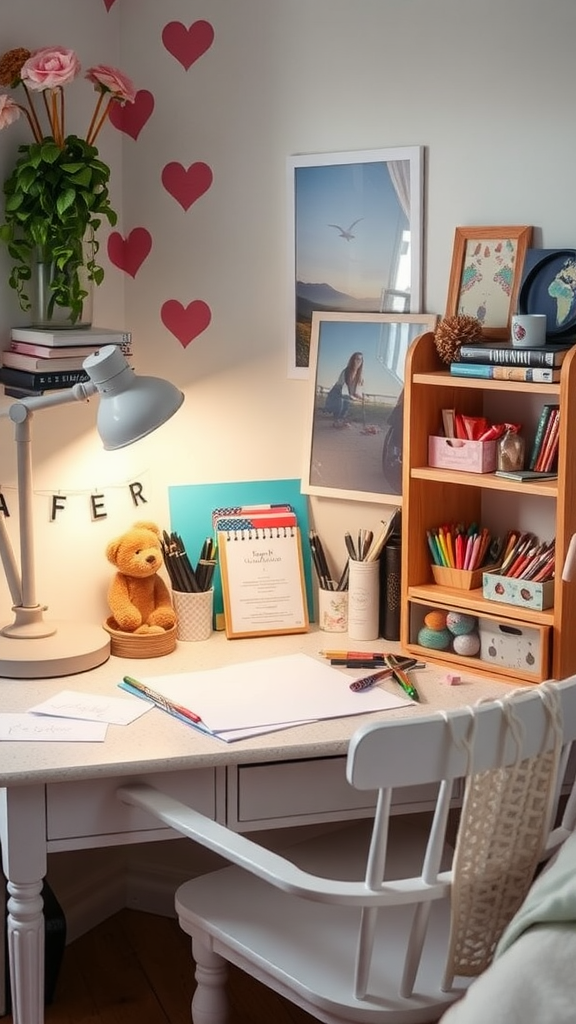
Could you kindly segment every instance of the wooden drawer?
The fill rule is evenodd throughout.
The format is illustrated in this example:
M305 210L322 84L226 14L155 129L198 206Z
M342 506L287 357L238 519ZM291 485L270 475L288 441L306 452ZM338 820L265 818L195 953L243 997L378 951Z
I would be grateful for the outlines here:
M120 785L132 781L146 782L179 799L212 818L216 818L216 775L214 769L199 769L188 772L157 773L146 776L93 780L86 782L58 783L47 786L47 842L85 837L104 836L114 836L116 842L119 835L125 833L141 833L162 830L167 833L172 831L144 811L122 804L115 795ZM133 842L140 838L137 834Z
M372 812L375 802L375 792L356 790L348 784L345 775L346 757L334 757L232 767L228 769L227 802L227 824L238 831L333 821L367 816ZM425 786L409 787L397 793L394 802L397 811L426 809L434 804L436 785Z

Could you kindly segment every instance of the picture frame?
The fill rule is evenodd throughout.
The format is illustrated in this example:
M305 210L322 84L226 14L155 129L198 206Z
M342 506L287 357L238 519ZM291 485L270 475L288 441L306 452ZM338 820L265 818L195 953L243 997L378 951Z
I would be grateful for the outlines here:
M410 146L375 150L291 156L287 161L289 298L288 323L288 378L308 379L312 312L418 312L422 301L423 218L423 147Z
M302 477L302 491L307 494L401 505L402 476L403 395L406 354L414 339L423 333L435 330L438 320L436 314L386 313L344 313L313 311L312 318L305 453ZM346 377L346 368L352 366L352 356L362 353L362 363L355 388L352 369Z
M487 338L510 339L511 317L516 311L518 296L526 251L532 242L532 226L482 226L477 227L456 227L455 232L446 309L446 316L461 315L476 316L482 323L482 333Z

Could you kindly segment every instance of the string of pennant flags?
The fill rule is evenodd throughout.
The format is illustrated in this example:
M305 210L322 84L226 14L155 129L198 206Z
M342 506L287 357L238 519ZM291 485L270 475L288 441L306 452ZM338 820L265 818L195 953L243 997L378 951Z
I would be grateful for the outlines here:
M107 517L106 504L106 491L125 489L128 493L134 507L147 504L148 500L144 492L144 487L140 480L133 481L89 490L69 489L53 491L41 490L34 490L35 497L46 497L49 505L49 522L55 522L59 514L66 512L66 502L68 498L86 496L91 520L96 521ZM7 518L11 517L10 506L5 493L11 491L17 494L17 488L9 485L0 485L0 514Z

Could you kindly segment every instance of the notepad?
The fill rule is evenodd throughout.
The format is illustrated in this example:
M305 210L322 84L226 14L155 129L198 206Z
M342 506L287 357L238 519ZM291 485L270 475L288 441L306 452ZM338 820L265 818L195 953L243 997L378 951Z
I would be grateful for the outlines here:
M379 687L359 693L350 690L350 675L304 654L297 654L222 667L217 669L140 679L170 701L185 707L199 716L204 724L217 737L228 741L244 737L239 733L249 729L248 735L254 735L312 721L388 710L406 706L413 706L413 702Z
M309 625L300 531L294 512L289 510L266 510L245 520L241 517L219 517L216 521L217 542L221 574L226 634L229 639L245 637L295 633L307 631Z

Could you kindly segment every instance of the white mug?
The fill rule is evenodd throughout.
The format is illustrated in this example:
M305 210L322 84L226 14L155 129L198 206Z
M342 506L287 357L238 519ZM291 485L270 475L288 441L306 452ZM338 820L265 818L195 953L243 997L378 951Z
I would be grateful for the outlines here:
M511 338L513 347L526 348L531 348L544 346L546 342L547 319L546 314L517 314L512 316L511 327Z

